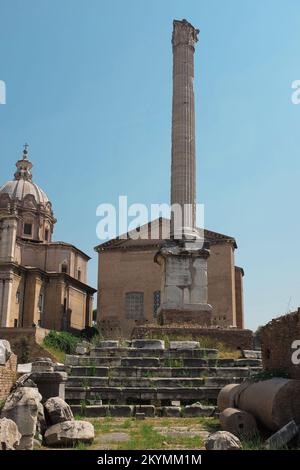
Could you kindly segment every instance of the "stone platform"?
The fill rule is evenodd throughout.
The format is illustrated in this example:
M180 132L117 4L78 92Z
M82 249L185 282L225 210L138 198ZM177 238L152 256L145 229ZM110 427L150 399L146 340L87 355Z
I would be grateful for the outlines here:
M143 413L147 416L206 416L212 413L213 409L210 405L215 405L219 391L225 385L233 382L240 383L252 374L260 370L261 366L261 359L219 359L217 349L194 349L154 349L126 347L117 347L107 348L97 347L92 349L89 355L66 355L66 363L69 375L66 387L66 400L71 406L74 413L80 413L89 416L133 416L137 413ZM196 401L198 406L191 407Z
M253 331L246 329L209 327L207 328L199 326L196 324L192 325L189 323L174 323L166 325L151 324L136 326L132 331L132 338L150 338L163 337L187 339L192 339L201 342L202 339L210 338L214 343L219 342L230 349L235 350L239 349L242 350L253 350Z

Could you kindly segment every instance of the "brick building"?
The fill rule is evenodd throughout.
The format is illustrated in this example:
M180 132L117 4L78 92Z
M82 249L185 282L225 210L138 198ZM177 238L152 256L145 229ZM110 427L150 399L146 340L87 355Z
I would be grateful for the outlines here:
M153 260L163 241L162 233L166 234L169 226L169 220L161 218L139 228L140 239L136 239L120 237L101 244L95 248L99 255L98 272L98 295L97 318L98 325L106 335L119 334L128 336L135 325L155 322L157 310L160 304L161 280L161 269ZM210 246L210 255L208 259L208 301L213 309L213 325L228 327L244 328L243 285L243 270L235 265L234 254L237 247L235 239L229 236L205 230L205 238ZM158 234L157 238L150 238L154 231Z

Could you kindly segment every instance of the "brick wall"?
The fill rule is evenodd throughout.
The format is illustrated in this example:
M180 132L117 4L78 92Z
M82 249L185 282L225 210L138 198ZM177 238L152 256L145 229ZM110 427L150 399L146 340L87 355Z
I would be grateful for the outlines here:
M291 378L300 379L300 365L296 365L292 363L292 353L296 350L291 348L293 341L298 340L300 341L300 309L297 311L278 318L274 319L262 328L261 334L263 367L267 370L278 370L287 373Z
M12 386L16 380L17 355L16 357L16 355L12 353L9 359L6 363L5 365L0 365L0 402L6 399Z
M172 337L180 337L181 340L187 339L198 340L202 337L208 337L215 341L221 342L230 349L236 350L237 349L253 349L253 333L251 330L233 329L209 328L185 327L181 328L171 327L142 326L134 327L131 338L142 338L151 337L152 334L156 338L158 334L162 338L165 336L169 336L172 340Z

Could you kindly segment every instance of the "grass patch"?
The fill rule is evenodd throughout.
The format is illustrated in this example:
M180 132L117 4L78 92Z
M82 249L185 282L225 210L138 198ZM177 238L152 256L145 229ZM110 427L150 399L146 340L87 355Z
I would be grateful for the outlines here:
M57 362L62 363L66 362L65 361L65 359L66 353L57 348L46 345L43 342L43 348L48 352L55 358Z

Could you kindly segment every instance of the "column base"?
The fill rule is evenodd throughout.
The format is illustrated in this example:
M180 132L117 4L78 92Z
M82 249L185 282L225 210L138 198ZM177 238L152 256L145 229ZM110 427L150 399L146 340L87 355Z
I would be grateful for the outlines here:
M199 326L203 327L207 327L211 326L212 322L212 307L208 304L199 304L197 305L191 305L185 306L181 308L167 308L162 306L158 311L157 320L160 325L180 324L184 324L188 323Z

